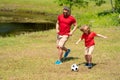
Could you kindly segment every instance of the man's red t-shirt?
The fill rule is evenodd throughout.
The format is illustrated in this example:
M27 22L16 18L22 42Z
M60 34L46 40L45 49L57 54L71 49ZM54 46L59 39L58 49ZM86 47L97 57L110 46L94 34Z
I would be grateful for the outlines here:
M85 40L85 47L89 47L93 45L95 45L94 38L97 34L95 32L91 32L88 34L83 33L82 37L80 38L83 39Z
M59 26L59 33L57 34L62 35L69 35L70 29L72 24L76 23L76 21L74 17L72 16L67 17L69 18L64 18L64 15L62 14L58 16L58 20L59 24L58 22Z

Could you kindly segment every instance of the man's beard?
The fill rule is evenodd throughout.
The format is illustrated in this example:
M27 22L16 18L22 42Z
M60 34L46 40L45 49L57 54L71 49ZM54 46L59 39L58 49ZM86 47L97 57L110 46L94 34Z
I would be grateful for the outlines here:
M64 17L65 18L67 18L71 15L68 13L63 13Z

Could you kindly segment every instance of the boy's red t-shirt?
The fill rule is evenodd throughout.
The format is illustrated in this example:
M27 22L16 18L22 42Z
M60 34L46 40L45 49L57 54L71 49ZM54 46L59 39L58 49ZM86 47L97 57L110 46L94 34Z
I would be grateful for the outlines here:
M62 14L58 16L58 18L59 24L58 22L59 26L59 33L57 34L62 35L69 35L70 29L72 24L76 23L76 21L74 17L72 16L67 17L69 18L64 18L64 15Z
M85 40L85 47L89 47L93 45L95 45L94 38L97 34L95 32L91 32L88 34L83 33L82 37L80 38L83 39Z

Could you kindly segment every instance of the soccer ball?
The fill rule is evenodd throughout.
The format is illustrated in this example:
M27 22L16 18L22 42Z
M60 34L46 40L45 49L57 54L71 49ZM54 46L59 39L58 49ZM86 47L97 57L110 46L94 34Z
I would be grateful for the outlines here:
M76 64L72 64L71 66L71 70L74 71L78 71L78 65Z

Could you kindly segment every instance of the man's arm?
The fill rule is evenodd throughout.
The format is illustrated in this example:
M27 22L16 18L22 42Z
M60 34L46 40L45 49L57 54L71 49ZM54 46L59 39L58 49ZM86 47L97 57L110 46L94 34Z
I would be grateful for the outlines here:
M77 28L77 22L76 24L75 22L74 27L70 32L69 35L72 36L72 35L75 31Z
M59 31L59 23L57 19L56 26L56 33L60 32Z

